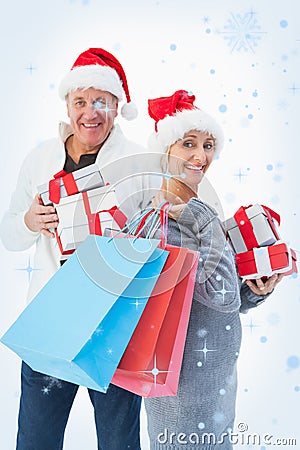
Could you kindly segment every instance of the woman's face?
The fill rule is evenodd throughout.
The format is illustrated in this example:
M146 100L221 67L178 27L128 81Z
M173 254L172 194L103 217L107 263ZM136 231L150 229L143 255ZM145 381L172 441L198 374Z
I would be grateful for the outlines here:
M202 179L204 174L207 170L213 160L215 148L215 141L213 137L207 133L195 130L191 130L184 135L184 137L171 146L169 150L168 167L168 172L173 175L174 175L194 190L197 191L198 185Z

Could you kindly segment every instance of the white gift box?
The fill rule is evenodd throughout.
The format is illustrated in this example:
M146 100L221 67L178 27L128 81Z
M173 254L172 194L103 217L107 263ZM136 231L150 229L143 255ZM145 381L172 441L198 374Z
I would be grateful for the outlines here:
M72 176L73 176L76 183L78 192L83 192L103 186L105 184L102 176L100 172L97 164L92 164L85 167L72 172ZM53 204L49 198L49 181L37 187L38 192L41 196L44 205L48 205ZM66 188L64 184L64 176L59 177L60 189L60 199L67 197L69 195Z
M84 194L80 193L67 197L61 199L60 203L56 205L56 209L59 220L59 223L56 232L62 252L69 252L75 250L81 242L83 242L90 232L89 221L89 214L94 214L99 213L100 224L102 232L106 228L120 228L112 216L106 211L118 205L114 189L109 186L104 186L99 188L88 191ZM84 202L84 195L86 198L89 212L87 206Z
M60 240L63 250L68 252L76 249L81 242L83 242L90 233L89 226L86 222L85 224L62 228L59 235ZM100 218L101 228L105 236L106 234L105 230L109 229L114 226L115 227L117 226L115 222L110 214L105 212L99 212Z
M271 213L278 215L262 205L256 204L245 209L246 220L239 220L238 217L233 217L225 221L224 224L225 228L233 247L236 253L241 253L253 249L251 248L268 246L273 244L280 238L278 234L276 225Z

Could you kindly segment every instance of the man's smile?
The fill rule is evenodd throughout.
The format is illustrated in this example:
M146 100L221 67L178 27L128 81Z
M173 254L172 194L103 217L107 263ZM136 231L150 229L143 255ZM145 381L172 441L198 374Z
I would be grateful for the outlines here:
M82 123L82 127L83 126L86 128L95 128L101 125L101 123Z

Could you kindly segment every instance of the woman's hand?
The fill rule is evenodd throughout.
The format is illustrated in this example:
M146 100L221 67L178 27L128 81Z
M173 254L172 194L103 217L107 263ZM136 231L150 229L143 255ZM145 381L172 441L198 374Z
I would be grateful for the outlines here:
M271 293L275 287L282 279L284 275L285 274L274 274L264 282L260 277L260 279L252 280L246 280L246 283L253 293L257 294L258 295L265 295Z
M174 202L170 207L168 211L168 213L169 217L177 221L186 205L179 197L174 197ZM152 204L154 208L158 208L161 204L167 201L164 195L164 190L159 190L161 191L157 191L156 195L154 196L152 200Z

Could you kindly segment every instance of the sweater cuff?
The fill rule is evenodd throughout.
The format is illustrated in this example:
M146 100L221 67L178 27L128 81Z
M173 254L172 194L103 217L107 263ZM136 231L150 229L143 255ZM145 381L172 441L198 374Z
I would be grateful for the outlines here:
M240 292L241 298L241 303L240 312L245 313L247 313L249 309L251 309L261 305L271 294L272 293L269 293L265 295L259 295L254 293L244 281L241 286Z
M25 213L21 212L12 217L6 218L6 216L1 224L1 230L0 232L2 241L5 248L10 251L21 251L26 250L32 246L36 241L40 234L39 232L34 232L28 229L25 223L24 218Z
M192 198L187 204L183 210L179 218L178 223L186 225L192 225L196 222L198 225L200 233L203 228L205 228L216 216L217 218L217 213L214 208L207 204L201 200L196 198Z

